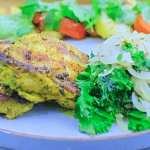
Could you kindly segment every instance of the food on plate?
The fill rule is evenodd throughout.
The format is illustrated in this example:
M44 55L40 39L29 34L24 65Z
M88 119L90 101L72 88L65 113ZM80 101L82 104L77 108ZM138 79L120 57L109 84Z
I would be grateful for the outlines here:
M138 15L134 24L134 29L139 32L142 32L148 34L150 33L150 24L144 20L141 14L138 14Z
M150 34L146 34L134 32L135 33L123 33L115 35L106 40L101 46L97 55L91 54L90 62L86 70L79 74L77 78L77 83L80 89L80 95L77 100L75 110L75 116L79 121L80 132L85 132L92 135L108 132L112 126L115 120L122 131L126 131L127 128L135 132L141 131L145 130L150 129L150 95L149 97L150 89ZM125 122L127 119L129 123Z
M61 20L61 26L58 31L59 31L59 32L72 37L72 38L79 39L79 40L84 38L86 34L85 27L82 23L77 23L74 21L68 18L64 18L62 19Z
M86 29L91 28L93 32L94 20L92 20L96 18L95 13L93 9L87 9L78 4L76 0L71 0L73 1L68 0L64 0L60 2L47 3L39 1L35 1L34 4L34 5L28 0L27 1L24 6L21 7L22 13L23 15L28 16L29 16L29 19L34 23L36 27L44 30L53 31L57 31L75 39L79 39L78 40L85 38L86 34Z
M34 27L32 23L32 22L29 21L27 17L22 15L22 14L18 13L20 14L6 15L4 15L0 16L0 39L6 39L14 41L19 37L23 37L22 36L32 32Z
M0 114L5 118L9 119L13 119L19 116L25 114L23 113L27 112L33 108L34 104L34 102L30 102L23 98L19 96L18 96L17 92L9 93L12 91L7 87L1 87L0 94Z
M123 24L117 24L117 22L112 20L112 19L108 17L106 13L103 11L100 18L96 23L95 26L97 33L105 39L110 37L116 34L118 34L122 32L129 32L131 31L132 33L132 28L130 26Z
M61 106L75 110L75 118L78 119L80 131L92 135L108 132L115 121L123 132L129 129L135 132L150 129L150 36L150 22L149 18L150 6L149 2L143 2L115 0L109 0L105 1L97 0L92 0L92 8L87 9L78 4L75 0L72 1L66 0L60 2L48 3L42 2L38 0L33 1L27 0L24 6L20 7L21 12L9 15L0 15L0 40L0 57L0 112L6 119L12 119L32 109L35 103L50 101L55 100ZM79 40L85 38L88 33L94 37L100 36L105 39L108 38L100 47L99 51L96 55L91 52L90 61L88 55L84 54L72 46L61 40L66 36ZM0 14L4 14L3 10L0 10Z
M18 8L10 9L12 14L8 15L3 15L9 13L2 10L0 10L1 15L0 20L1 34L0 39L10 39L16 41L17 37L21 37L27 33L36 32L48 31L52 35L60 38L61 39L67 36L79 40L83 39L87 36L97 37L101 37L105 39L110 37L113 35L125 32L132 32L134 30L145 33L149 33L149 29L150 23L149 19L150 3L148 2L140 2L135 0L129 1L131 0L109 0L105 1L97 0L91 0L92 7L86 8L78 4L76 0L66 0L55 2L48 3L37 0L33 1L27 0L25 4L19 7L21 11L18 11Z
M138 14L136 20L134 24L134 29L140 33L141 32L148 34L150 33L150 19L149 21L150 12L149 14L150 8L150 4L148 0L147 3L137 2L137 4L134 8L134 9L137 13Z
M52 100L56 100L61 106L74 109L77 96L81 93L80 92L75 82L78 74L84 70L87 66L89 60L88 56L77 50L77 49L63 41L60 40L44 32L40 34L36 33L29 34L23 37L18 39L14 44L11 44L10 41L1 41L0 50L0 83L4 86L8 86L12 90L18 92L18 95L32 102L43 102Z

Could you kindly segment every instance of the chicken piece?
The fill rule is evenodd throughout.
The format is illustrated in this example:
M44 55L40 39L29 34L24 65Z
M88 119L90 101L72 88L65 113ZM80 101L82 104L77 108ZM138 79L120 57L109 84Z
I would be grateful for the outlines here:
M12 89L18 92L20 96L32 102L42 102L52 100L56 100L61 106L74 109L76 100L80 93L75 81L78 74L84 70L87 66L88 62L88 56L77 50L77 49L63 41L61 41L55 37L52 36L46 33L42 33L40 34L36 33L32 33L25 36L19 39L13 44L8 41L1 41L0 50L0 81L3 86L8 86Z
M13 119L17 117L18 116L22 115L26 112L32 109L34 105L34 102L30 102L18 96L17 93L13 93L11 96L7 94L7 93L6 89L5 89L1 87L0 92L0 114L2 114L4 118L11 119Z

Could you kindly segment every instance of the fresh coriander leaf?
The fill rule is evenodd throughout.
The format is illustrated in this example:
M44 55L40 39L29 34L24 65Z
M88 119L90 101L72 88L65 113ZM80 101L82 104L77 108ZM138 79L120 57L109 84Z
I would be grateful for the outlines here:
M57 31L61 26L61 21L57 20L54 22L53 30Z
M99 14L97 16L97 13L92 9L87 9L78 4L76 0L71 1L69 0L64 0L61 5L61 10L64 17L67 17L72 19L76 22L80 22L84 24L87 27L85 28L90 28L93 30L91 31L95 31L93 29L93 27L96 22L98 18Z
M22 12L23 15L27 16L30 21L32 21L35 13L36 13L39 6L38 2L37 4L28 5L21 7L20 8Z
M122 44L122 49L128 52L131 52L132 53L134 49L134 48L131 43L129 43L125 41L126 42Z
M45 17L44 21L46 25L45 26L46 30L50 31L53 30L58 30L59 29L61 25L61 21L59 19L58 21L55 15L56 12L49 11L47 14L46 19Z
M150 7L150 1L148 0L146 2Z
M124 13L121 17L116 19L116 20L119 24L122 23L126 24L127 25L132 26L134 24L137 17L137 12L136 11L129 8L123 7L122 9Z
M146 58L144 52L142 51L137 51L136 53L132 53L131 56L134 61L136 66L134 66L134 69L139 72L143 71L141 70L149 69L150 71L150 59Z
M98 0L98 7L105 8L107 7L108 2L114 2L116 1L104 0Z
M93 11L94 9L96 13L95 17L96 15L99 19L101 16L101 11L105 11L110 18L114 20L119 24L123 23L128 25L131 26L133 25L137 17L137 13L136 10L126 7L125 8L122 2L123 1L113 0L102 0L104 1L98 0L94 0L92 1L92 5ZM97 19L96 20L97 22Z
M18 32L19 28L22 28L20 27L25 26L26 30L25 33L26 33L28 29L28 33L30 29L30 32L33 28L33 26L32 22L29 21L28 18L20 14L15 14L17 15L6 15L0 16L0 39L9 39L13 41L18 37ZM20 32L22 32L23 35L23 31L19 31L19 37L21 36Z
M120 53L117 58L118 61L121 61L123 57L122 53L121 55Z
M96 13L93 9L90 9L88 12L89 17L90 16L88 21L85 21L86 29L89 29L90 28L92 32L94 32L94 28L93 28L97 21L101 16L101 9L98 9L100 10Z
M91 50L90 58L91 57L92 59L95 55Z
M122 9L119 4L117 4L109 2L107 5L106 10L107 15L114 20L116 20L116 18L119 18L123 16L124 15L124 11Z
M52 11L53 10L58 11L59 10L61 12L60 8L61 2L56 2L50 3L44 2L40 2L39 8L36 10L39 12L47 12L51 10Z
M22 25L24 26L20 26L17 30L16 33L17 37L23 37L21 36L25 35L29 33L32 33L32 29L28 26L26 25Z
M134 8L132 10L137 12L137 14L141 13L141 7L138 5L134 6Z
M93 11L94 9L97 13L99 8L98 6L99 0L91 0L92 4Z
M132 9L134 10L138 13L136 14L141 13L142 15L142 16L146 22L150 23L150 18L149 20L150 16L150 5L148 3L137 1L137 5Z
M143 51L138 51L135 53L131 54L131 56L134 61L136 65L135 67L134 65L134 69L139 72L140 72L148 67L145 65L147 65L146 62L146 58Z
M50 10L47 14L47 15L44 20L45 23L52 23L54 20L54 13L51 11Z
M79 20L77 16L75 15L73 9L72 11L69 5L63 5L62 3L61 8L61 10L64 17L67 17L74 20L76 22L80 21Z
M25 6L20 7L22 11L22 14L27 16L30 21L32 21L35 13L37 12L41 12L43 13L51 11L53 12L54 11L58 11L60 15L61 13L60 6L61 2L57 2L49 3L43 2L40 0L36 0L30 1L32 0L27 0L27 3L26 1ZM59 15L60 19L61 19L61 18ZM57 14L58 16L58 13Z

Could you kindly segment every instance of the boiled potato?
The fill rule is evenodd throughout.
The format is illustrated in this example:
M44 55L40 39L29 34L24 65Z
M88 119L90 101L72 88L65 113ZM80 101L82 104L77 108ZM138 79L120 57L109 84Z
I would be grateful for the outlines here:
M122 24L117 24L117 22L112 20L113 19L109 18L105 12L102 12L102 15L100 19L99 18L95 26L96 28L97 33L105 39L110 37L116 34L118 34L122 32L130 32L130 28L131 29L128 25Z

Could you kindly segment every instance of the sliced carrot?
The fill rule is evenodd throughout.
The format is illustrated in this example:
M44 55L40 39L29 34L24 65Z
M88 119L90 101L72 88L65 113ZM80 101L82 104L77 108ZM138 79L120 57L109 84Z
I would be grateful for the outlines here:
M35 24L40 24L41 26L45 26L45 25L44 21L43 21L47 14L48 13L46 13L42 15L42 13L36 12L34 16L33 21Z
M142 33L140 32L147 34L149 34L150 32L150 24L146 22L143 18L141 14L138 14L138 15L134 24L134 28L137 32Z
M85 26L81 23L77 23L73 20L68 18L64 18L62 19L61 20L61 26L59 30L59 32L71 37L75 39L79 39L79 40L84 38L86 33L85 28Z
M40 22L41 14L42 13L36 12L33 18L33 22L36 24L38 24Z

